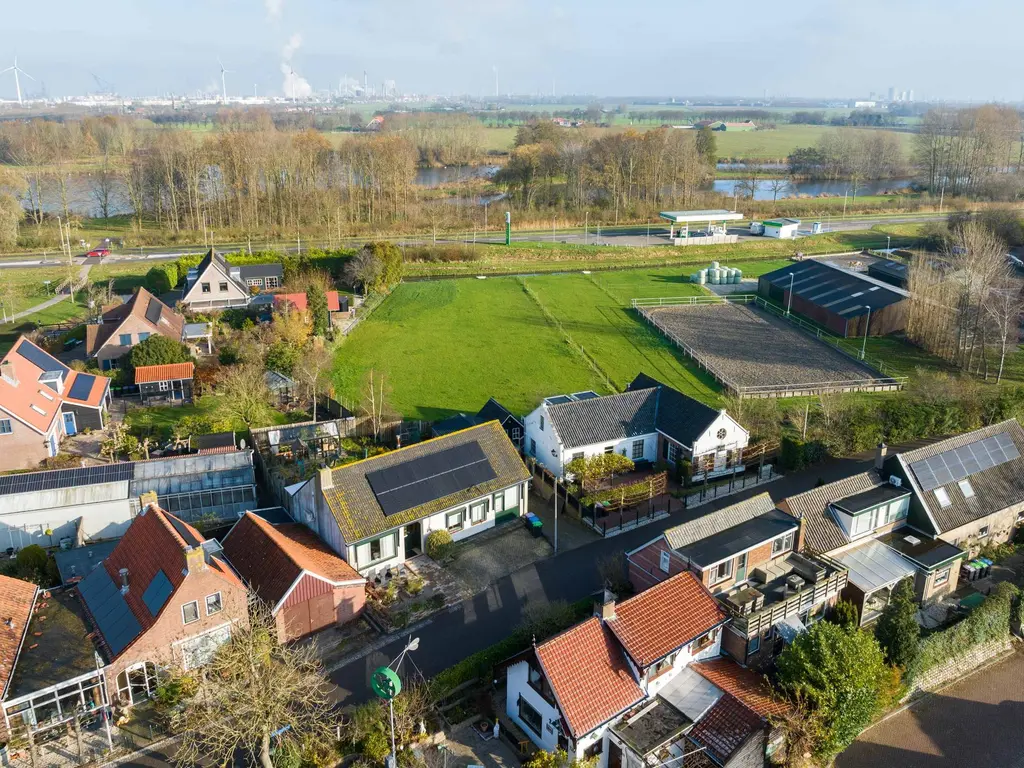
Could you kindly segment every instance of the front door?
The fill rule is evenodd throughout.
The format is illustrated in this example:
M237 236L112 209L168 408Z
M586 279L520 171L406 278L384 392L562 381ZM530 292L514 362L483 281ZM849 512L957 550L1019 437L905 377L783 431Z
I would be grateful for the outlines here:
M404 541L405 556L407 559L422 551L422 538L421 521L416 521L405 526Z
M622 751L618 744L610 739L608 741L608 757L607 762L608 768L621 768L622 764Z
M68 436L74 436L77 432L75 416L73 412L64 412L63 417L65 434Z

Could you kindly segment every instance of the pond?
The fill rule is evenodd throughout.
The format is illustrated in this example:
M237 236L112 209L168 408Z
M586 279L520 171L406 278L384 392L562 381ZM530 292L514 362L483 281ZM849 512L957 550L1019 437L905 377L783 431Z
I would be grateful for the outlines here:
M788 183L784 189L778 192L778 199L806 196L811 197L827 196L834 197L841 197L845 194L853 194L850 181L793 181ZM857 196L876 195L910 187L914 181L910 179L891 179L862 182L857 189ZM734 194L738 180L732 179L715 179L709 188L713 191L729 196ZM776 197L769 180L759 180L754 196L754 200L772 200ZM738 194L743 197L743 189Z

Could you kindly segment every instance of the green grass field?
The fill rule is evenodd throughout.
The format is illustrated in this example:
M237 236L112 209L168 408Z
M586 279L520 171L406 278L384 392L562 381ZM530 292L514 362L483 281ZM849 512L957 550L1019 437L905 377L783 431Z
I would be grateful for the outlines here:
M815 145L825 134L843 129L830 126L817 126L780 124L776 129L759 131L735 132L716 132L717 153L720 158L765 159L785 159L795 148ZM909 153L912 134L905 132L887 132L898 136L905 154ZM854 129L868 131L877 129Z

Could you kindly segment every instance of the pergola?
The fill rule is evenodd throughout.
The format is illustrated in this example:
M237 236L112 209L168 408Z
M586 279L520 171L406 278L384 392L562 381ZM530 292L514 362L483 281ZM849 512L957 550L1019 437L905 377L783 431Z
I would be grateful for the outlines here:
M707 230L711 230L713 224L721 222L724 229L726 222L743 220L743 213L721 209L708 210L674 211L660 212L659 216L670 222L670 238L675 238L675 225L681 225L680 237L687 238L691 224L707 224Z

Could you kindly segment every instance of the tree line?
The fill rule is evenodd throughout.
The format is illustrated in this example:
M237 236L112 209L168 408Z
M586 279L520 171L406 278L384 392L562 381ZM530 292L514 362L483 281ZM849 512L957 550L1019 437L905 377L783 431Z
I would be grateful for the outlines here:
M881 179L896 178L907 173L906 162L899 135L891 132L867 130L852 128L842 128L838 130L825 132L814 146L795 149L787 158L790 175L799 177L832 181L846 179L857 182L869 179Z

